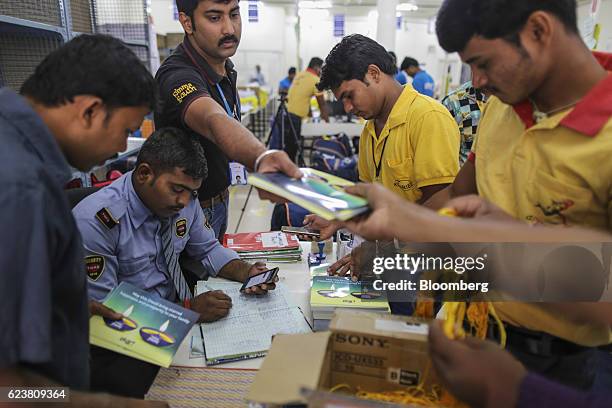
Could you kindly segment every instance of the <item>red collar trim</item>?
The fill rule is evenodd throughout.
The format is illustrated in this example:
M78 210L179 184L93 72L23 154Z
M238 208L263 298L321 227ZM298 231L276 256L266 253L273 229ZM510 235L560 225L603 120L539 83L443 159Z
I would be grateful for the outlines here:
M535 122L533 118L534 109L530 101L526 100L513 106L516 114L517 114L524 124L526 129L528 129L535 125Z
M597 51L593 51L594 56L598 61L602 67L608 71L612 71L612 54L610 53L606 53Z
M560 125L591 137L595 137L612 117L612 74L608 74L608 76L595 86L560 123Z
M588 136L594 137L599 133L612 116L612 73L596 85L575 107L570 113L563 118L560 125ZM516 113L520 118L527 129L535 125L533 117L533 105L527 100L513 106ZM593 52L593 54L602 67L609 71L612 71L612 54L600 52Z

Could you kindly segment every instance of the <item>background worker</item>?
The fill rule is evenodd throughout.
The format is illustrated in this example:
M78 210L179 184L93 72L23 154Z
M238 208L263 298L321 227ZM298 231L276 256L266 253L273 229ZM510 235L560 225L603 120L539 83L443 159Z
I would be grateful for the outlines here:
M294 67L290 67L288 71L288 75L284 79L280 81L279 86L279 94L287 94L296 75L296 68Z
M329 121L328 109L322 92L319 91L316 86L319 81L323 60L317 57L313 57L310 61L306 70L297 74L293 81L288 93L287 107L288 113L285 124L285 133L283 139L284 149L292 160L295 162L297 158L298 147L298 143L301 143L301 128L302 120L312 115L310 102L312 97L316 97L322 119L327 122ZM291 126L296 131L297 141L291 131Z
M421 69L418 61L411 57L405 57L399 69L412 78L412 87L421 94L426 96L433 97L435 89L435 83L433 79L426 71Z

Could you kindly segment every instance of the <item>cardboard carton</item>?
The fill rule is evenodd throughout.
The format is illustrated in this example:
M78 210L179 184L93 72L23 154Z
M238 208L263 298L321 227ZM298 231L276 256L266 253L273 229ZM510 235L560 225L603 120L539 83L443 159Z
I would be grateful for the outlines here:
M301 388L327 390L339 384L345 384L354 389L377 392L399 390L419 384L424 379L427 388L434 380L427 353L427 322L419 319L366 312L338 311L329 327L331 331L309 334L276 336L269 352L247 396L248 401L271 405L278 405L305 402L300 393Z

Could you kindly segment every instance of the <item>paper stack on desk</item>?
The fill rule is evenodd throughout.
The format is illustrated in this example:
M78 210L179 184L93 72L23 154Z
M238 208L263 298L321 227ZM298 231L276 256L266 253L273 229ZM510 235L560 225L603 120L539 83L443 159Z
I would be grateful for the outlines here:
M301 261L302 250L298 239L294 234L288 234L277 231L272 232L264 232L229 234L225 234L223 241L224 246L237 252L242 259L249 262L253 262L257 261L283 263L284 262L297 262Z
M381 291L373 291L369 285L366 285L361 282L353 282L350 278L333 276L312 276L312 282L310 300L311 309L313 316L315 331L325 330L333 317L336 309L346 309L367 311L374 312L388 312L389 308L385 292Z
M279 334L289 334L306 333L312 331L300 309L288 301L285 295L287 291L283 285L278 283L276 289L264 295L245 295L240 292L241 283L231 282L214 282L199 281L196 288L197 295L212 290L221 290L232 298L232 307L227 317L212 323L204 323L200 325L205 357L207 365L213 365L265 356L270 347L273 336ZM196 354L199 345L192 344Z

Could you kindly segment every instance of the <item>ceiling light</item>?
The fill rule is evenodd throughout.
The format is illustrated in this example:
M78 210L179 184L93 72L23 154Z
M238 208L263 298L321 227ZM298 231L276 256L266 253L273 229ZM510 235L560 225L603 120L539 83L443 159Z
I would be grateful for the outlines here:
M396 10L401 11L416 11L418 10L418 6L416 4L408 3L401 3L400 5L399 3L396 9Z

